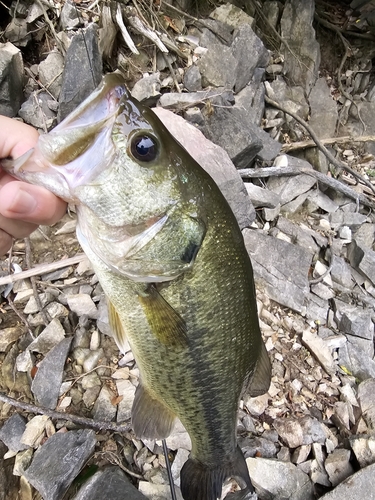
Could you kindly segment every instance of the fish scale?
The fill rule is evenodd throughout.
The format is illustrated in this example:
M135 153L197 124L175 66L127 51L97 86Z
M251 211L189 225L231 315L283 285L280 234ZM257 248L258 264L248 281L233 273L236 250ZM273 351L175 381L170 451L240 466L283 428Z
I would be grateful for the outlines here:
M107 298L110 322L116 342L122 352L128 339L141 374L132 410L132 421L135 433L141 438L158 439L167 437L177 416L191 437L193 451L181 471L181 491L185 500L216 500L221 494L223 481L229 477L237 477L247 491L253 491L246 464L236 440L238 403L244 389L254 396L267 392L270 380L270 364L260 333L252 268L235 216L215 183L170 134L156 116L130 96L118 74L105 75L101 85L86 101L52 132L43 138L33 151L6 167L18 178L45 186L56 194L77 205L77 236L93 266Z

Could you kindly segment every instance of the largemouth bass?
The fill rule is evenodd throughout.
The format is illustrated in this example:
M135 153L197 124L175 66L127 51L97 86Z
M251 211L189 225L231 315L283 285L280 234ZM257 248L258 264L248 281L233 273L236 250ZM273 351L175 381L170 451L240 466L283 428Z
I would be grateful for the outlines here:
M254 396L267 392L270 380L270 365L259 328L252 268L236 219L216 184L171 135L154 113L131 97L118 74L105 75L97 90L50 133L42 136L35 148L6 168L17 178L45 187L68 202L76 204L78 217L77 234L80 243L92 264L108 300L110 322L117 345L122 351L127 338L140 370L140 382L136 391L132 412L132 425L139 438L160 439L168 436L176 416L180 419L191 437L192 445L191 455L181 470L181 491L185 500L215 500L220 497L223 483L229 477L237 478L245 489L253 491L245 460L236 440L237 412L240 397L244 389Z

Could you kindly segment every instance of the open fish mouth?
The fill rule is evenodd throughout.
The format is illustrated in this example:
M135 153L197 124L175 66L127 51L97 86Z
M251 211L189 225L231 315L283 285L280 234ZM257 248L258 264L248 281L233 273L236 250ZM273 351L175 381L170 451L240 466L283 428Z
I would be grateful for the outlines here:
M74 189L93 180L112 163L116 151L111 140L113 126L119 114L123 112L130 95L120 74L113 73L105 76L96 90L65 119L48 134L41 135L35 148L29 151L16 160L2 160L1 165L10 173L19 179L46 187L55 194L69 202L78 202L74 194Z

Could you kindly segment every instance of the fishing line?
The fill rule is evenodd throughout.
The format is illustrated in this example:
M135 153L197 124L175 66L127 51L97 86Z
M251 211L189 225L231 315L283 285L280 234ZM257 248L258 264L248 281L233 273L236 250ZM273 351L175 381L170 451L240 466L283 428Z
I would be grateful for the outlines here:
M177 500L176 492L172 474L171 469L171 467L168 454L168 450L167 445L165 439L163 439L162 442L163 450L166 461L166 465L168 476L169 481L172 500Z

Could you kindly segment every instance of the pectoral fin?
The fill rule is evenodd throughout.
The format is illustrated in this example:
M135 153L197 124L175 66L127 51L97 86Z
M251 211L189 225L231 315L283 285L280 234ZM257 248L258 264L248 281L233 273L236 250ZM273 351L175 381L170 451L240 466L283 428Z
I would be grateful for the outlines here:
M244 391L252 397L256 397L266 393L269 388L271 380L271 373L272 369L269 357L263 341L261 341L261 350L255 369L254 373L251 378L247 386Z
M120 318L117 311L110 300L107 297L108 310L108 314L109 324L113 334L114 339L120 351L125 354L126 334Z
M187 331L186 324L182 317L176 312L157 290L154 285L148 287L147 292L143 295L139 295L139 299L146 316L152 332L159 341L163 344L171 346L179 346L183 347L187 345Z
M136 391L132 409L132 426L137 437L151 439L165 439L170 433L174 422L175 416L162 402L153 397L149 391L140 383L137 388Z

